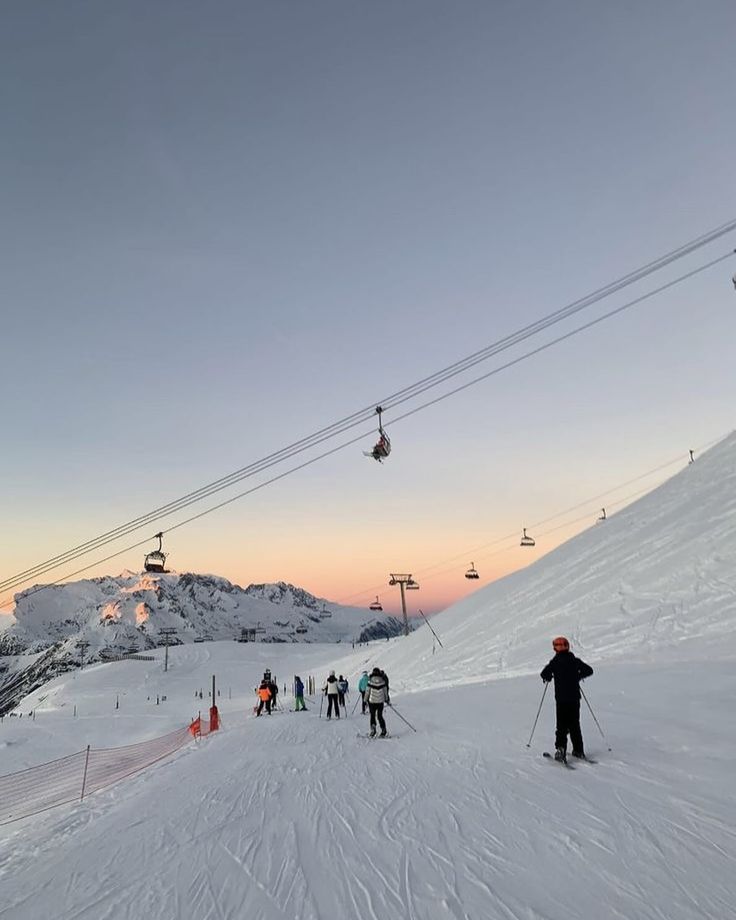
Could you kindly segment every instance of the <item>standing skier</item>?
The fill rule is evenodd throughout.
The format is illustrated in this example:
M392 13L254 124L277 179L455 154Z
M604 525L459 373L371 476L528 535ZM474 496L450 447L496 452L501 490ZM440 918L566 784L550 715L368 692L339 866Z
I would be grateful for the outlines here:
M306 708L304 700L304 686L300 676L295 676L294 681L295 707L295 711L306 711Z
M585 755L580 723L580 681L592 675L594 669L571 653L569 641L564 637L556 637L552 644L556 656L541 670L541 678L546 683L554 679L556 706L556 723L555 760L566 762L567 737L569 732L574 757L584 759Z
M361 695L361 704L362 708L361 710L362 714L365 714L367 709L367 698L366 698L368 682L369 679L367 670L364 669L358 683L358 689Z
M344 708L346 705L346 694L347 694L349 685L347 680L345 679L343 675L340 675L338 679L338 686L339 704Z
M374 667L367 685L367 696L370 715L370 736L374 737L376 733L376 719L381 728L381 737L386 737L387 730L383 715L384 704L390 705L388 682L385 672L381 671L378 667Z
M279 690L276 681L271 678L268 682L268 686L271 693L271 706L274 711L277 709L277 697Z
M338 682L335 676L335 671L331 670L322 692L327 696L328 702L328 709L326 719L331 719L333 709L338 720L340 718L339 707L339 699Z
M256 715L260 716L265 705L267 714L271 715L271 693L268 682L264 679L259 686L257 691L259 699L259 703L257 708Z

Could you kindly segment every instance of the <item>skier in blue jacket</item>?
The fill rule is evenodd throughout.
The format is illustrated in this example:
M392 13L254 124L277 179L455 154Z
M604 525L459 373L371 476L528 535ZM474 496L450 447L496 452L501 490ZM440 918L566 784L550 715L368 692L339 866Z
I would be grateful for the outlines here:
M366 713L367 706L366 691L367 691L369 678L367 670L364 669L358 683L358 689L361 695L362 710L362 714Z
M304 699L304 686L300 676L295 676L294 681L295 707L295 711L307 711Z

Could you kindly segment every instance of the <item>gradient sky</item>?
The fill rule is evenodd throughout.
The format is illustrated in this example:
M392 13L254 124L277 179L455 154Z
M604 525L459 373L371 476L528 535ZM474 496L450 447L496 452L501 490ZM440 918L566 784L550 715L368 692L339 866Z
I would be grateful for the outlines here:
M0 37L0 281L3 339L0 380L4 436L0 454L0 577L6 577L286 445L435 371L736 216L734 89L736 10L733 0L527 3L406 0L399 2L67 2L5 2ZM432 612L479 585L461 577L472 559L485 582L536 557L582 526L579 521L547 535L530 554L488 545L663 463L732 430L736 388L733 359L736 306L732 261L391 428L393 456L381 467L354 446L172 535L166 542L172 569L216 572L240 583L287 580L336 601L364 604L379 592L388 610L399 600L384 584L391 571L433 572L411 603ZM640 292L736 247L733 234L636 289ZM92 569L93 575L141 566L142 550Z

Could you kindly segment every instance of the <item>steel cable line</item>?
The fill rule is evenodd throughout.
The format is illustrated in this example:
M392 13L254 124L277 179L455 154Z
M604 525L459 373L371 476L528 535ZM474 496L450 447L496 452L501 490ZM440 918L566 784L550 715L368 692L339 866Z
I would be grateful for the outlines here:
M500 544L509 544L496 552L482 555L477 558L484 558L518 548L518 530L514 532L476 546L415 571L417 576L423 580L428 580L455 570L455 567L445 569L441 572L433 572L438 568L468 557ZM606 498L616 492L672 466L676 463L682 462L682 453L677 456L647 471L562 510L544 519L533 522L528 526L531 531L557 520L565 515ZM666 479L656 485L650 486L617 500L606 503L606 507L615 507L624 503L639 495L647 493L667 481ZM385 583L355 592L343 598L339 603L370 595L385 588ZM726 433L694 448L694 451L699 453L722 441L730 432ZM590 512L583 516L541 533L542 537L559 529L590 518Z
M8 590L121 538L158 518L168 516L266 469L357 426L375 415L375 408L367 407L255 462L133 520L0 582L0 590ZM398 405L455 376L496 354L541 331L629 284L646 276L735 228L735 220L662 257L562 309L460 361L384 399L381 404L388 408ZM392 424L472 385L597 323L716 264L733 253L725 255L569 333L518 359L477 378L386 424Z
M441 382L463 371L509 347L566 318L642 279L703 246L736 229L736 220L732 220L667 254L552 313L462 359L385 399L380 404L385 408L390 408L395 404L393 400L405 401L416 387L424 388L424 384Z
M201 512L175 524L162 533L168 533L224 507L265 487L348 447L363 439L366 435L362 434L357 437L335 447L271 478L247 490ZM105 562L109 561L150 542L150 537L133 544L129 545L74 572L68 573L60 580L36 586L21 593L26 597L81 574ZM6 597L0 603L0 607L11 601L13 597Z
M729 252L667 283L652 291L648 292L581 326L576 328L561 336L548 342L537 348L502 365L479 377L467 382L456 388L443 394L438 397L423 404L396 418L386 425L394 424L469 387L543 351L605 320L610 318L627 309L644 301L657 294L674 286L730 257L733 254ZM54 561L54 564L45 566L41 565L37 566L33 575L24 577L19 576L0 584L0 590L9 590L27 581L30 577L34 577L59 567L71 561L125 536L127 533L145 526L146 522L135 525L123 533L112 535L104 540L98 539L93 546L75 553L70 551L59 561ZM240 480L235 480L226 485L222 485L211 489L197 498L186 502L181 501L177 507L173 507L167 514L175 513L175 511L183 509L207 496L230 486ZM187 520L186 523L205 515L250 493L250 489L229 500L203 512ZM303 439L312 441L308 446L314 446L333 437L344 429L337 432L325 434L318 440L314 440L315 436L310 439ZM277 461L267 464L265 460L250 466L266 469L290 455L286 453L287 448L280 452L285 455ZM367 435L361 435L356 438L340 446L336 450L360 440ZM360 423L356 421L348 424L344 428L351 428ZM288 474L302 468L302 466L297 466L283 475ZM306 449L306 447L300 447L292 452L299 453ZM333 452L332 450L314 459L319 459ZM261 470L255 469L249 476ZM175 527L182 526L178 523ZM178 503L170 503L174 506ZM274 479L283 478L279 476ZM204 489L199 491L204 493ZM242 475L241 479L246 477ZM268 480L271 482L276 480Z
M507 544L492 552L484 554L478 558L487 559L507 553L518 548L518 533L500 539L496 543L506 542ZM537 535L539 537L543 537L585 521L590 521L590 514L585 514L571 520L565 521ZM607 507L615 508L649 492L667 480L663 481L652 487L646 487L610 503ZM456 567L451 567L425 576L420 572L416 573L423 582L431 580L456 571ZM516 571L528 566L520 566ZM572 536L578 536L581 531ZM513 543L507 542L513 538ZM489 584L497 579L492 579Z
M110 531L0 582L0 590L7 590L77 558L142 527L160 517L166 517L271 466L360 424L372 416L375 410L371 407L367 407L254 463L242 468ZM494 355L555 324L605 297L667 265L735 228L736 221L732 221L661 257L511 335L384 399L380 404L389 408L404 402L474 366Z

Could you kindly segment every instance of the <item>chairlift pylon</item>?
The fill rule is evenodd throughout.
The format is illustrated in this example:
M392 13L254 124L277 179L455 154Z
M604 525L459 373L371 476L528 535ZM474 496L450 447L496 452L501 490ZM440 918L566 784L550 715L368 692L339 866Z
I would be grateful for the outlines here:
M159 540L159 544L158 548L147 554L144 560L144 567L146 572L166 573L165 565L166 561L166 555L162 550L162 541L163 533L160 532L154 536Z
M379 462L388 457L391 451L391 442L382 425L382 412L383 410L381 406L377 406L375 410L379 420L378 427L379 438L371 451L365 452L365 455L371 457Z
M535 547L535 540L531 537L527 535L526 528L523 528L523 534L520 542L520 546L525 547Z
M465 579L479 579L479 575L477 571L474 566L474 564L471 560L470 568L465 572Z
M378 596L376 596L376 600L369 605L369 609L372 611L381 612L383 609Z

